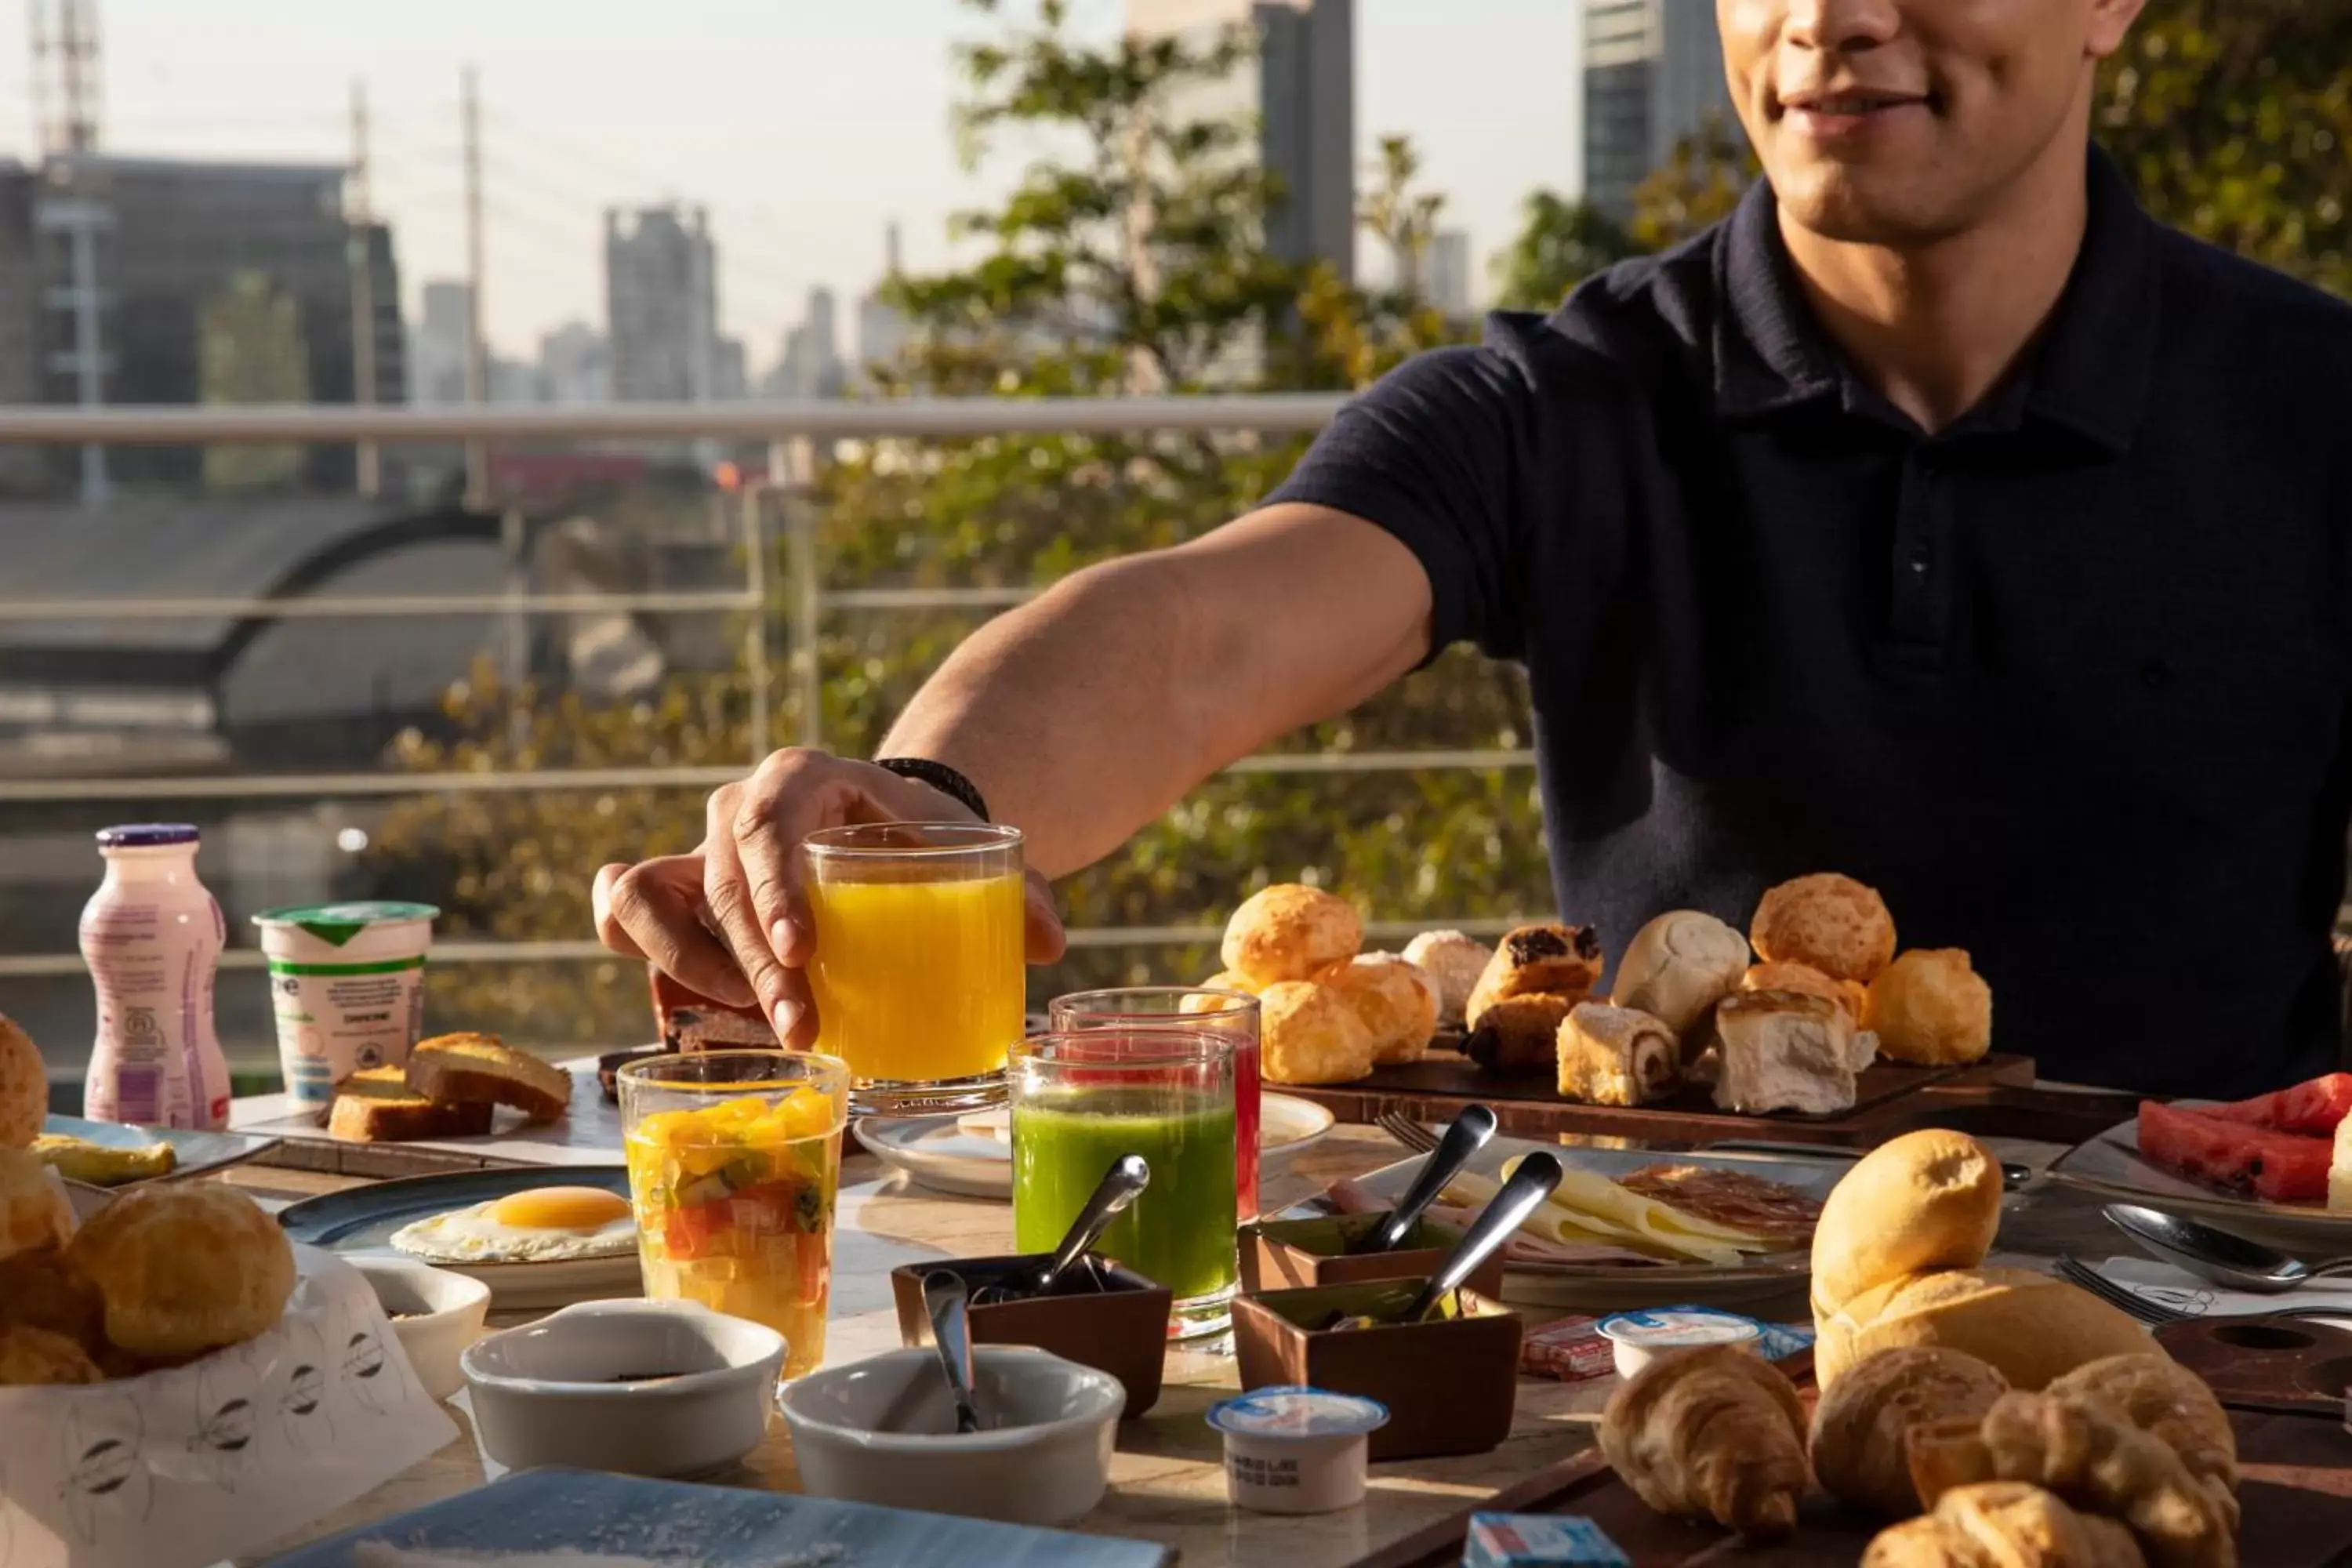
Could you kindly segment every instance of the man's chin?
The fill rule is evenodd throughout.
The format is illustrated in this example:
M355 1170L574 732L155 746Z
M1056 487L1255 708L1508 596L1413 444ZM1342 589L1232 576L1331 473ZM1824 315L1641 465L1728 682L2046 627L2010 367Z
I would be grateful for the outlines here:
M1774 193L1785 221L1825 239L1839 243L1903 247L1930 243L1949 234L1952 225L1936 220L1933 203L1922 201L1917 182L1902 180L1883 170L1859 171L1844 167L1816 168L1772 178Z

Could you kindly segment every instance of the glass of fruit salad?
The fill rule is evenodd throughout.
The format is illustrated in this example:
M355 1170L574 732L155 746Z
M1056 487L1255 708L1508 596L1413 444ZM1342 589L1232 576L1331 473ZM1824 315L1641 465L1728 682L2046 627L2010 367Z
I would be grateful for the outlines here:
M696 1052L625 1065L617 1075L646 1293L652 1298L689 1300L776 1329L787 1341L785 1375L796 1377L818 1366L824 1352L836 1194L850 1078L846 1063L821 1055L751 1049Z

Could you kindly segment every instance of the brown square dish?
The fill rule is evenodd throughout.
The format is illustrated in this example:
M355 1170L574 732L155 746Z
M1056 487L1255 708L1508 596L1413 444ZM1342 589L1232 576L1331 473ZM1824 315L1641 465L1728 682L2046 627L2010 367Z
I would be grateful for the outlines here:
M1391 1280L1274 1291L1235 1300L1234 1316L1239 1375L1243 1389L1297 1384L1377 1399L1390 1409L1390 1422L1370 1435L1372 1461L1475 1453L1493 1449L1509 1434L1515 1409L1522 1323L1517 1313L1473 1291L1459 1291L1441 1309L1448 1315L1414 1324L1335 1331L1322 1326L1340 1314L1394 1312L1404 1307L1424 1281Z
M1291 1220L1263 1220L1244 1227L1240 1238L1240 1277L1242 1290L1250 1293L1384 1279L1429 1278L1463 1237L1459 1229L1425 1218L1416 1220L1400 1248L1384 1253L1349 1257L1347 1248L1389 1217L1387 1210L1357 1215L1329 1215ZM1468 1288L1490 1299L1500 1297L1505 1265L1499 1250L1471 1275Z
M1089 1256L1103 1289L1085 1289L970 1308L969 1318L973 1343L1031 1345L1118 1377L1127 1394L1123 1420L1148 1413L1160 1396L1171 1316L1171 1291L1121 1265ZM1035 1268L1040 1258L1010 1256L903 1265L891 1272L891 1285L903 1344L912 1347L931 1342L922 1290L923 1277L935 1268L951 1268L963 1278L968 1290L975 1292L1022 1267Z

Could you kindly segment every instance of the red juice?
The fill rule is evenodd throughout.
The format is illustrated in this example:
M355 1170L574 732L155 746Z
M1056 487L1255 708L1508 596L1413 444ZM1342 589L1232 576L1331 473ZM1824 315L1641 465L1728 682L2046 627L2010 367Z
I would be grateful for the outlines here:
M1245 1040L1235 1037L1234 1070L1236 1128L1236 1187L1238 1219L1244 1223L1257 1218L1259 1211L1261 1099L1260 1045L1254 1030Z

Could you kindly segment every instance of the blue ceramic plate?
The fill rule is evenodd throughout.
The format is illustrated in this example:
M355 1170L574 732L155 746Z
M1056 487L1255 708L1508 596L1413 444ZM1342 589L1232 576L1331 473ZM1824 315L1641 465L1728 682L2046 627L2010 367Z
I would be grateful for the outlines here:
M537 1187L590 1186L628 1195L625 1167L551 1165L463 1172L393 1180L313 1197L287 1206L278 1216L291 1238L345 1254L388 1254L391 1236L404 1226L430 1215L465 1208ZM518 1263L436 1263L440 1267L478 1279L491 1288L494 1310L550 1309L574 1301L642 1294L639 1258L634 1251L614 1258Z

